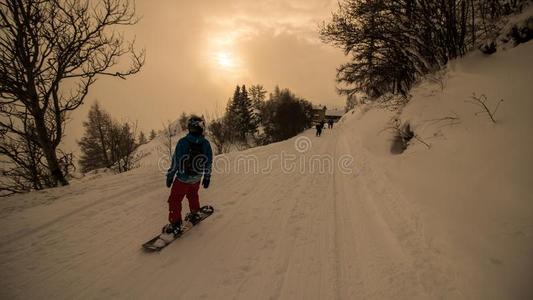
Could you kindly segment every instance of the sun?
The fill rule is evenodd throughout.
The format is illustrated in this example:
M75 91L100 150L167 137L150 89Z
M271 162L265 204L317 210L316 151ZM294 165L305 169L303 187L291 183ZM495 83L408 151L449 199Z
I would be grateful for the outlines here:
M220 67L227 69L230 69L235 68L236 64L235 58L229 53L227 52L219 52L215 54L216 61Z
M229 32L212 32L206 40L206 45L204 54L206 59L206 63L210 68L212 76L216 77L218 81L221 78L228 80L233 80L245 76L246 74L245 62L242 56L239 47L238 40L239 36L234 33Z

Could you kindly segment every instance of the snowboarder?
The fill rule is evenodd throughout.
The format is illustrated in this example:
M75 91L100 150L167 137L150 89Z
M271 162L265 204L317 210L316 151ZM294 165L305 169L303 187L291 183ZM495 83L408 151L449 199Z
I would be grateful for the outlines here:
M199 220L198 211L200 208L198 191L201 183L205 189L209 188L212 162L212 149L208 140L204 137L205 123L202 118L192 115L188 120L187 124L188 134L179 140L176 146L172 159L172 163L167 173L166 185L172 189L168 199L169 211L169 223L163 227L163 232L176 235L180 234L182 229L181 204L182 200L186 196L189 203L190 213L187 218L190 222L194 224Z
M322 121L318 123L317 123L315 127L316 129L316 136L319 137L321 135L323 127L324 127L324 122Z

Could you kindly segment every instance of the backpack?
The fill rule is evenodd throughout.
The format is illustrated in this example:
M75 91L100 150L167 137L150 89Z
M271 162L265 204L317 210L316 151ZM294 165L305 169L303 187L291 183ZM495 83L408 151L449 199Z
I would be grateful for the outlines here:
M195 143L188 140L189 146L189 150L185 157L184 162L184 170L186 175L191 176L201 175L203 172L204 165L207 159L203 152L202 143Z

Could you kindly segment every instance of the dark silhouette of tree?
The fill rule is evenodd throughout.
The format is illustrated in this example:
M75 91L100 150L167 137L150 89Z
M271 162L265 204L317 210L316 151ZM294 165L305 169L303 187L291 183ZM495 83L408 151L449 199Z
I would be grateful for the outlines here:
M266 100L266 96L267 92L262 85L256 84L258 85L253 85L249 88L249 92L250 98L252 102L252 106L256 109L260 109L260 108L265 100Z
M340 66L337 71L338 90L340 94L352 95L357 92L362 92L373 98L389 93L406 95L409 90L419 77L439 69L451 59L464 55L467 51L479 47L475 42L484 38L490 38L495 29L488 28L486 20L514 10L520 10L526 1L482 0L425 0L421 1L407 0L341 0L337 11L333 13L330 22L320 25L320 34L323 41L334 45L342 49L346 55L350 57L350 61Z
M355 107L357 103L357 98L355 94L351 94L353 95L348 95L346 98L345 112L347 112Z
M146 137L146 136L143 131L140 131L138 138L138 144L141 145L146 144L148 141Z
M208 130L211 140L215 147L216 151L218 154L227 152L230 145L232 132L228 126L226 121L222 118L210 122L208 126Z
M114 163L113 166L119 173L131 170L135 165L135 161L133 155L135 150L138 146L135 139L136 134L137 124L135 123L131 124L127 122L121 123L115 122L110 133L110 142L111 156Z
M29 139L31 147L38 147L37 153L44 159L38 162L45 165L52 185L64 185L68 184L61 162L61 153L58 148L64 135L65 124L70 112L78 108L83 102L91 87L98 77L107 76L123 78L139 72L144 62L144 51L138 52L134 50L133 42L129 43L114 29L118 26L131 25L137 23L134 6L125 0L75 1L49 0L5 0L0 3L0 131L12 141L22 142ZM118 69L119 58L130 54L131 60L130 66L124 69ZM11 164L20 164L10 155L5 155Z
M15 193L26 192L32 190L39 190L48 187L52 187L53 183L49 179L47 166L43 163L44 157L39 145L33 140L24 135L20 135L8 134L7 130L1 130L0 135L1 140L0 147L0 196L6 196ZM23 130L30 131L34 129L29 117L23 118Z
M79 163L81 167L81 171L85 173L92 170L106 167L108 168L112 166L114 162L111 156L110 150L111 144L110 140L112 128L114 125L111 116L106 112L101 109L98 103L95 103L89 111L87 121L83 122L85 133L78 143L80 147L81 153Z
M189 117L185 112L184 112L183 111L178 120L178 121L181 131L186 131L187 129L187 124Z
M149 138L150 141L154 139L157 135L156 131L153 129L150 131Z
M256 119L254 117L254 111L251 99L249 97L245 84L242 88L238 86L236 87L233 98L229 102L226 111L226 116L225 120L229 129L232 133L233 139L240 142L246 142L246 138L248 134L255 134L257 127Z
M136 123L131 124L127 122L123 123L113 120L109 114L100 108L99 104L95 103L91 108L88 114L88 119L83 124L85 131L84 135L78 143L82 153L79 162L81 167L81 171L85 173L100 168L112 168L119 172L124 172L129 170L134 166L133 151L140 145L136 141Z
M296 97L290 90L286 89L281 90L276 86L274 93L270 94L270 99L266 101L261 112L262 122L266 136L266 143L275 142L287 139L296 135L311 126L312 120L312 104L306 100Z
M257 130L257 126L261 124L262 120L261 119L261 115L260 113L265 101L267 92L262 85L256 84L258 85L252 85L249 89L250 100L252 101L252 114L253 124L256 125L255 130Z
M168 156L169 161L172 161L172 156L175 145L175 137L177 133L176 126L169 120L167 120L163 125L162 135L163 139L163 144L164 150L163 148L164 153Z

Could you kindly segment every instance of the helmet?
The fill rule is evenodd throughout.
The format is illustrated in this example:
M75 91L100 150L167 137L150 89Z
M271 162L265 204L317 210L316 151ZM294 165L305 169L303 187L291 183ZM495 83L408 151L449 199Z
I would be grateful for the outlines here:
M205 129L205 124L204 120L200 117L193 115L188 119L187 126L187 127L190 133L192 133L203 134L203 133Z

